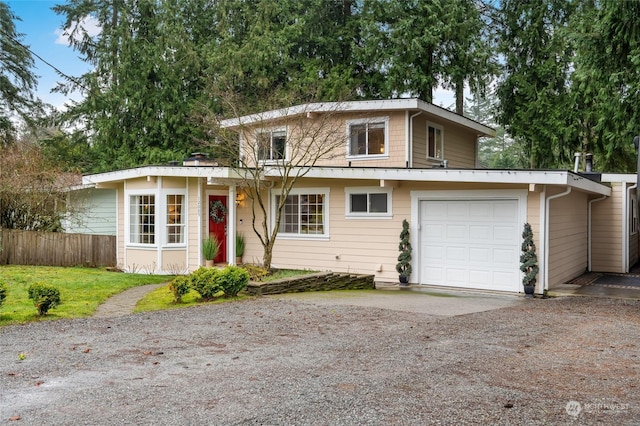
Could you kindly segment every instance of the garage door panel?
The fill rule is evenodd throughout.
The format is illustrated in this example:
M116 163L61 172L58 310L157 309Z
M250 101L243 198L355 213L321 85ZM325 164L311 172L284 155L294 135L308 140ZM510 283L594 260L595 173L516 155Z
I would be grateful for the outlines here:
M486 240L491 238L492 230L491 226L485 225L469 225L469 232L468 237L477 240Z
M520 288L519 255L520 243L520 225L518 200L514 199L502 200L437 200L420 202L420 276L420 283L442 285L459 287L516 291Z
M449 241L457 239L461 240L468 238L468 227L465 225L447 225L446 228L446 236Z
M507 226L495 225L492 227L493 235L493 241L497 243L500 242L504 242L510 245L513 243L513 236L518 232L515 226Z
M447 264L454 264L463 263L468 261L468 249L465 247L450 246L446 248L446 258L444 259Z

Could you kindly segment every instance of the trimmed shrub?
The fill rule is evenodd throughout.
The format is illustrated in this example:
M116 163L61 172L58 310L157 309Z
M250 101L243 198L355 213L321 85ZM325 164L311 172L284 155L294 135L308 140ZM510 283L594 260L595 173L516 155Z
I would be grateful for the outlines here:
M6 298L8 291L8 287L5 281L0 281L0 305L1 307L3 303Z
M265 269L259 266L250 264L244 264L243 267L248 273L251 281L255 281L259 282L268 274L268 270Z
M190 275L190 280L191 288L198 292L203 300L210 300L223 295L224 293L222 286L220 284L220 280L218 276L221 272L216 268L211 268L201 267Z
M220 282L226 297L235 297L242 290L246 287L249 281L249 273L242 268L234 266L228 266L219 273Z
M172 292L174 296L174 302L179 304L182 300L182 297L188 293L191 289L191 278L187 276L178 276L172 280L169 286L169 288Z
M28 297L34 301L34 305L38 310L38 315L46 315L49 310L57 306L61 303L60 292L56 287L41 282L37 282L30 285L28 289Z

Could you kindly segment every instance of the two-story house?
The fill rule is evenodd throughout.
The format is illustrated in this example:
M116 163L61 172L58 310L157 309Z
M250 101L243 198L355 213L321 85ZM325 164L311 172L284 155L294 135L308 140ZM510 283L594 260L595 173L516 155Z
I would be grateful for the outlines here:
M283 165L307 168L286 200L271 263L275 267L376 274L378 282L397 282L396 263L402 220L409 220L413 252L411 283L514 292L522 291L519 257L524 223L532 224L540 267L537 293L592 270L625 273L638 258L637 212L635 198L635 175L598 174L598 179L564 170L491 170L478 168L478 137L494 135L492 128L417 99L394 100L309 104L227 120L221 125L239 135L239 155L248 167L259 166L264 176L263 197L268 202L266 223L272 228ZM235 234L240 231L246 238L245 262L260 263L263 249L252 229L252 206L244 191L240 170L216 166L196 156L180 165L149 166L85 176L83 183L117 189L117 261L125 270L170 273L192 271L204 264L200 247L204 238L213 233L224 243L216 262L234 263ZM312 160L303 157L311 150L323 154Z

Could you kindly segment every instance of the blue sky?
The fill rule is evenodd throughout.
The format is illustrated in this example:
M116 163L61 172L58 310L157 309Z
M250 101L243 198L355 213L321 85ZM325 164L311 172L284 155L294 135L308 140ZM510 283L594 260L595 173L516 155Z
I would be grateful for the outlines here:
M31 50L66 74L73 76L79 76L88 70L89 66L78 58L77 54L68 44L60 29L64 21L63 17L56 14L51 8L57 4L67 3L65 0L3 0L8 3L14 14L22 19L15 22L18 32L23 34L23 43L30 46ZM61 79L51 67L34 57L36 68L34 72L39 78L37 93L40 98L58 108L62 108L69 98L59 93L50 93ZM434 104L448 107L455 103L452 92L439 88L434 91ZM70 95L72 99L79 100L81 95L78 93Z
M9 5L13 13L22 19L14 22L18 32L23 34L22 42L30 47L32 51L68 75L75 76L80 75L88 70L88 65L81 61L75 51L69 46L61 35L60 29L64 19L51 10L54 5L64 3L64 0L59 1L39 0L5 0ZM53 69L38 59L34 57L36 67L34 72L39 78L37 93L39 97L48 103L60 108L68 101L67 97L57 93L50 93L60 79ZM80 94L73 94L72 98L79 99Z

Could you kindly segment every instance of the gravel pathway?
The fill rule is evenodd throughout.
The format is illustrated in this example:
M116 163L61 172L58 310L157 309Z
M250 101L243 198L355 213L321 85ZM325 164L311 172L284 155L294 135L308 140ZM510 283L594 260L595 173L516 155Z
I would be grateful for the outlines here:
M319 305L267 298L107 318L49 321L0 328L0 422L4 424L71 425L200 425L343 425L508 424L512 425L597 424L640 424L640 364L638 356L640 329L640 301L578 297L536 300L500 309L449 317L368 307Z
M166 284L167 283L162 284L152 284L134 287L124 291L106 300L103 304L99 305L94 314L94 317L101 318L107 318L127 315L132 313L138 301L144 297L148 293Z

